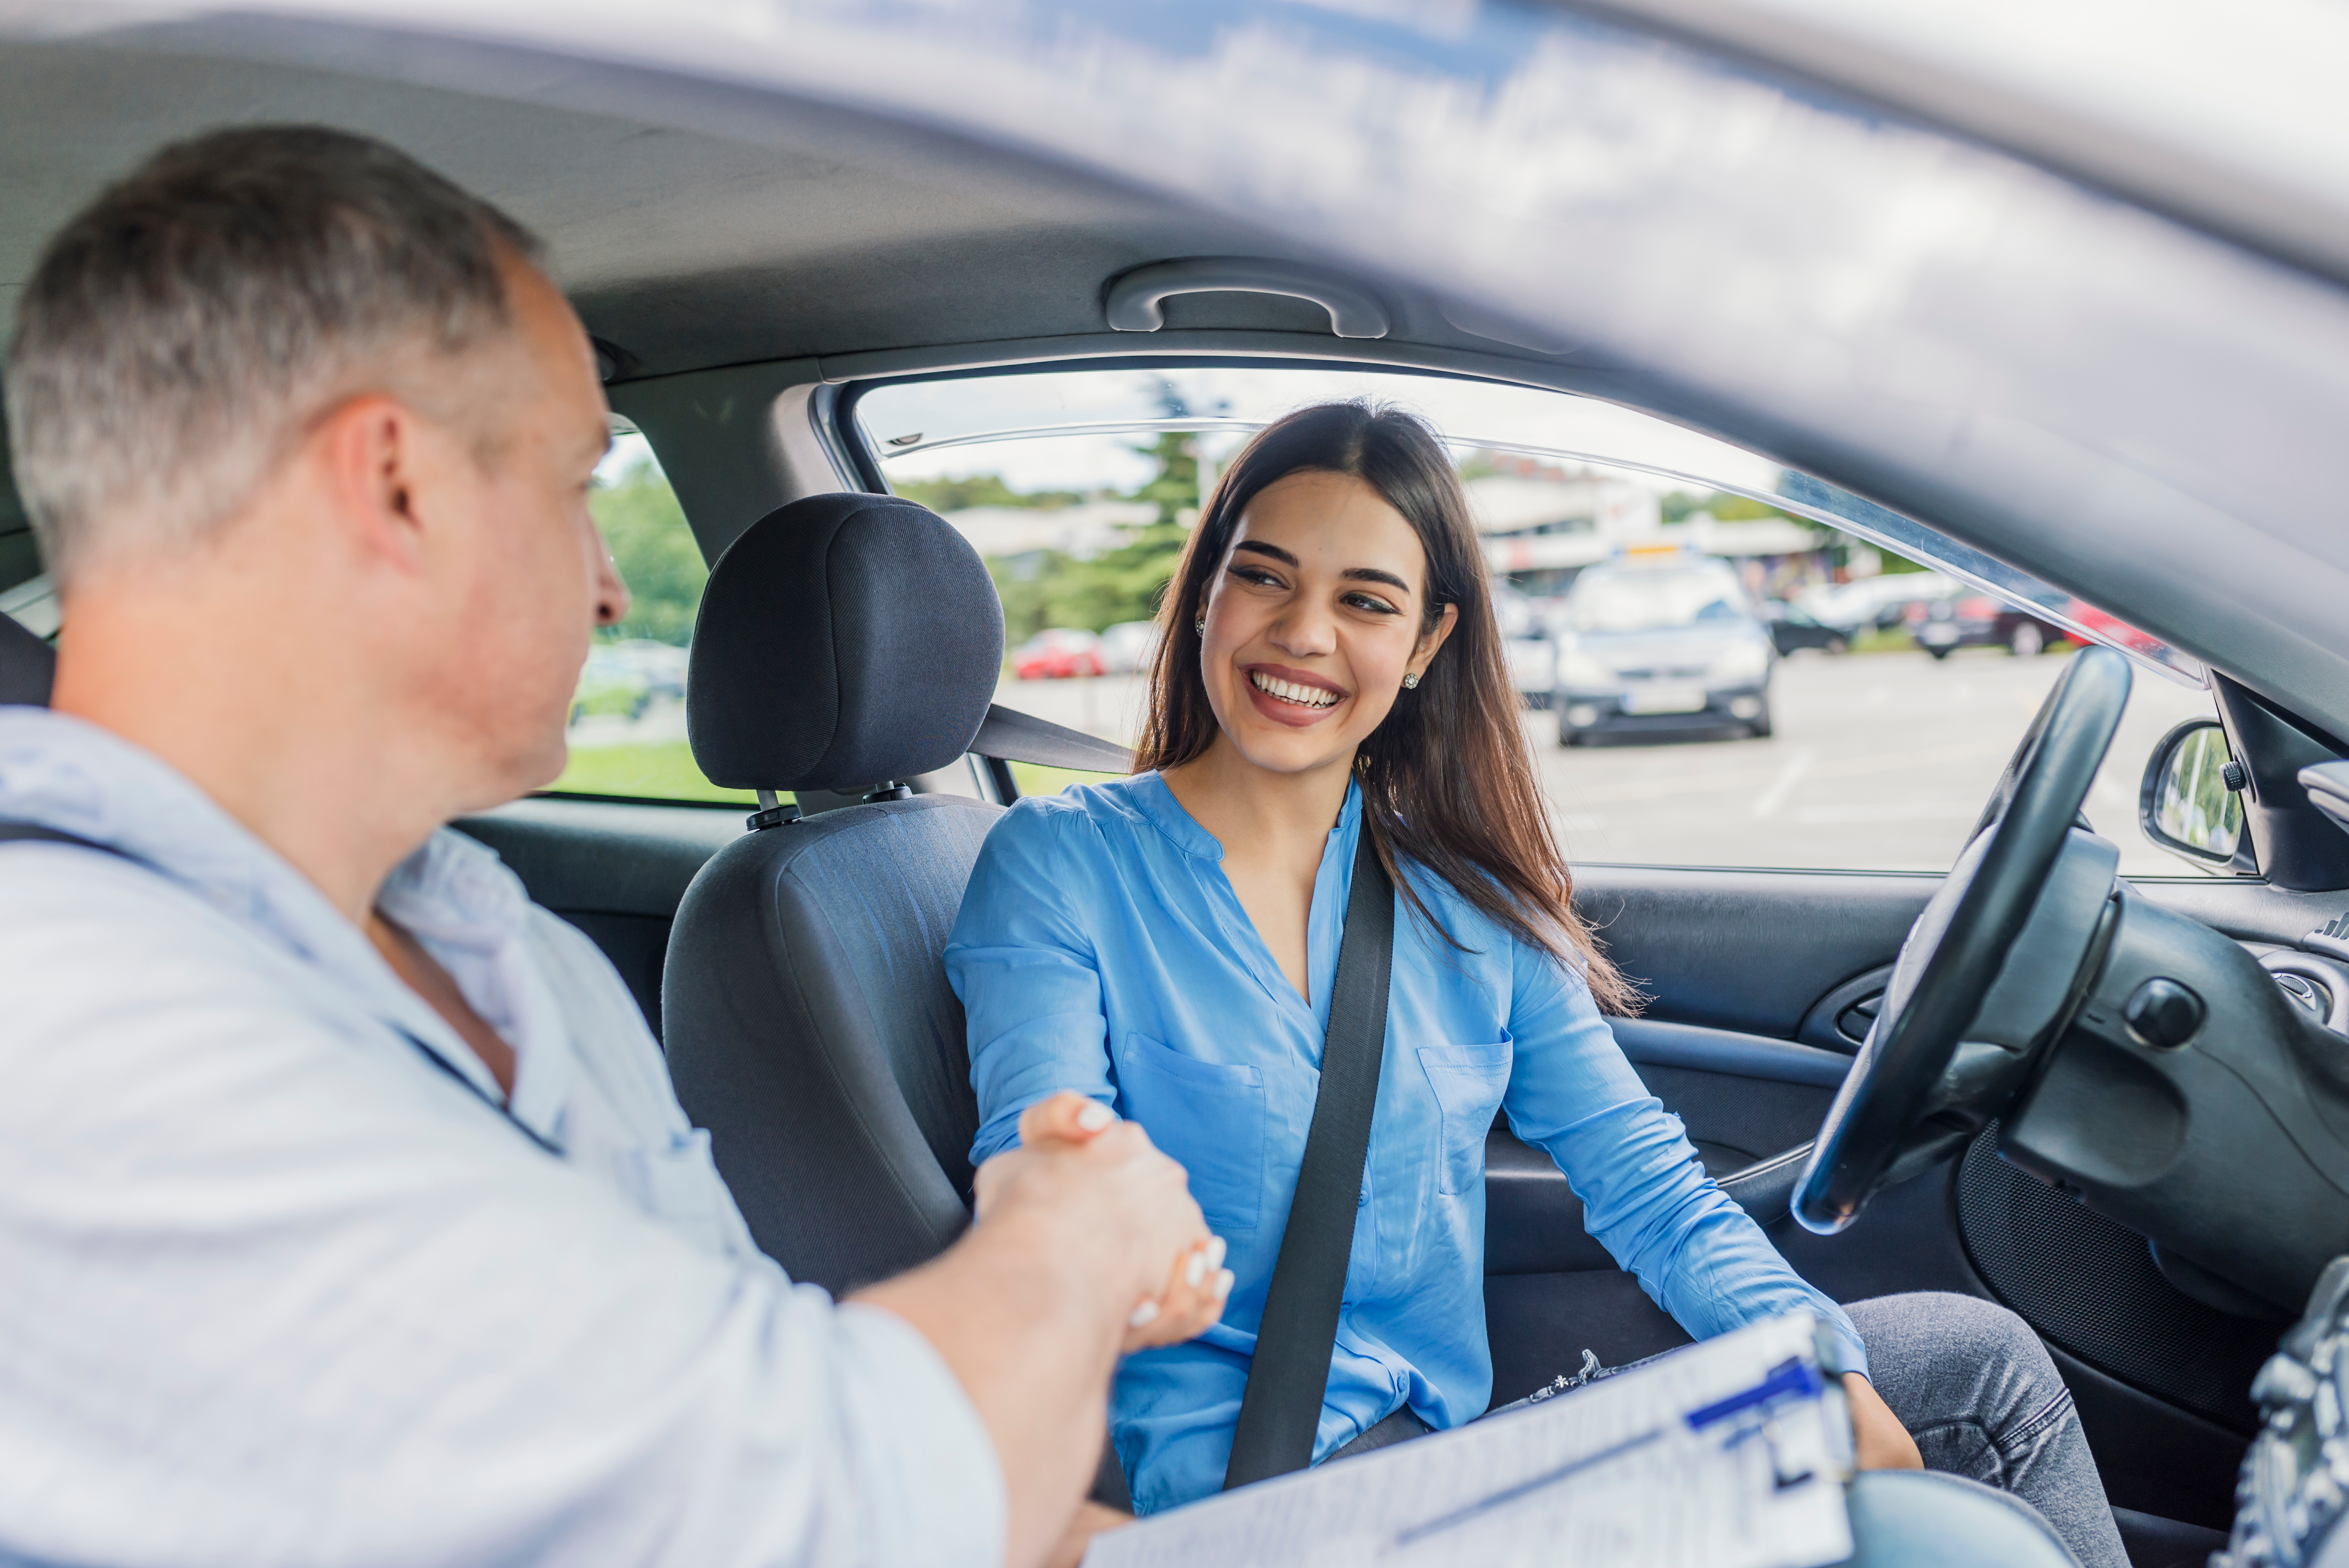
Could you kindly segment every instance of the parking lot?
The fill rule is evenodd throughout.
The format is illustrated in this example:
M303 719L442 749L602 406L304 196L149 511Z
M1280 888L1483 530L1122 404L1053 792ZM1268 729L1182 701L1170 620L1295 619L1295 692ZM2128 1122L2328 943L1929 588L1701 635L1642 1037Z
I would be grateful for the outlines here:
M1918 651L1850 655L1798 655L1779 664L1772 690L1776 732L1770 739L1704 739L1559 748L1553 717L1531 710L1524 717L1543 783L1572 859L1582 861L1938 871L1950 865L2013 747L2065 661L2054 654L2022 660L1998 650L1965 650L1939 664ZM2186 864L2147 845L2134 823L2140 775L2154 741L2180 718L2211 713L2209 696L2139 670L2126 722L2086 805L2092 822L2121 848L2123 871L2137 874L2191 874ZM997 697L1002 705L1122 740L1131 740L1142 693L1134 676L1005 682Z

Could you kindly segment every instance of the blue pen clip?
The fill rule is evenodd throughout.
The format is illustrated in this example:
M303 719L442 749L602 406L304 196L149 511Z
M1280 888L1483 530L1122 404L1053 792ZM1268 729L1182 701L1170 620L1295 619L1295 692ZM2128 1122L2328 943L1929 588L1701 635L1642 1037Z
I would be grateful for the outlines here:
M1692 1430L1700 1431L1746 1410L1764 1408L1784 1398L1815 1398L1826 1391L1826 1385L1817 1369L1806 1361L1791 1357L1775 1368L1756 1386L1688 1413L1684 1418Z

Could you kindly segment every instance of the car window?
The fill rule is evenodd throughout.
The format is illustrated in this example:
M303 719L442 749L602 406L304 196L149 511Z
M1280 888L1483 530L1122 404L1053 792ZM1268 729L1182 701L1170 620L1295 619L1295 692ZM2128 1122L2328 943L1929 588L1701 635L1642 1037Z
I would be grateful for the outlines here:
M642 436L620 434L596 473L589 504L631 595L626 620L597 633L574 696L568 730L569 763L550 793L702 803L754 803L750 792L717 788L695 767L686 736L684 702L690 637L708 568L670 485Z
M1585 397L1448 377L1309 366L1183 364L1156 368L1052 368L874 384L853 394L851 423L892 490L939 511L986 558L1004 603L1009 649L999 703L1129 743L1140 724L1151 615L1214 477L1256 428L1298 406L1343 396L1398 403L1428 417L1453 447L1495 582L1495 607L1553 820L1575 860L1674 865L1946 871L2065 658L2093 637L2121 648L2137 663L2130 708L2086 808L2133 875L2202 875L2148 843L2135 825L2139 777L2157 739L2179 720L2215 712L2193 661L2104 612L1930 530L1704 435ZM1073 775L1015 769L1021 790L1062 787Z

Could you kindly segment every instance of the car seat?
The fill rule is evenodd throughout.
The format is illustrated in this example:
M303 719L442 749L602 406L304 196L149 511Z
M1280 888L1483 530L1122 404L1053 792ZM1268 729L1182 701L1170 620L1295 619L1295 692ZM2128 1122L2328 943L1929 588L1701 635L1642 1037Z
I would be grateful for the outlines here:
M760 1246L796 1277L840 1293L914 1266L944 1248L967 1226L976 1119L961 1008L947 981L941 956L982 841L1001 809L973 798L910 794L902 782L964 757L987 718L1004 655L1000 605L986 567L962 536L918 504L869 493L805 498L770 513L737 540L714 564L698 616L688 680L688 730L696 762L713 782L737 788L853 794L863 801L804 817L787 806L761 812L691 882L677 913L661 987L665 1045L680 1104L711 1135L713 1153Z
M49 699L55 667L55 654L48 643L5 614L0 614L0 705L46 706Z

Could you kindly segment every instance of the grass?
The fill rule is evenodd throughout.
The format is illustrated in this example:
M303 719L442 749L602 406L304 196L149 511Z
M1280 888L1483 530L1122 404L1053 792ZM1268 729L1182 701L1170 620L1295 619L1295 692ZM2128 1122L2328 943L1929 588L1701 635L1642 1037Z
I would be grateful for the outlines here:
M1070 769L1013 760L1010 765L1015 784L1023 797L1058 793L1071 784L1101 782L1124 776L1119 774Z
M564 773L546 789L548 793L608 796L694 803L757 804L753 792L714 786L697 769L686 740L574 748ZM1055 768L1014 761L1010 767L1021 795L1054 794L1072 783L1104 781L1123 775Z
M548 788L548 792L617 796L659 800L756 805L756 797L750 791L720 788L710 783L694 763L687 740L662 741L573 748L565 772Z

